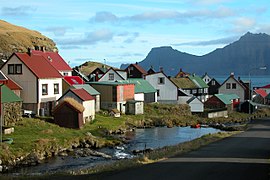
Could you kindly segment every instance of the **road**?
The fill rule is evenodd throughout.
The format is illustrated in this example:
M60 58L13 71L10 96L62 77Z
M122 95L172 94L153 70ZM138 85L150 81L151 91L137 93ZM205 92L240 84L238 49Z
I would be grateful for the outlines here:
M176 156L160 162L146 165L141 167L118 172L116 173L100 175L98 179L107 179L114 180L126 179L130 180L135 179L161 179L194 180L231 180L235 179L240 180L260 180L269 179L270 165L270 119L261 119L259 120L254 120L250 125L249 130L214 143L210 144L195 151L190 152L184 155Z

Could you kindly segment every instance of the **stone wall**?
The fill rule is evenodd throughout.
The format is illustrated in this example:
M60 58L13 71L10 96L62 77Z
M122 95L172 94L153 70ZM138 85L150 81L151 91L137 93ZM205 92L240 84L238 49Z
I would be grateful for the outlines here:
M3 125L6 126L12 126L16 124L16 123L22 119L22 103L20 102L14 102L10 103L3 103L3 117L4 121Z

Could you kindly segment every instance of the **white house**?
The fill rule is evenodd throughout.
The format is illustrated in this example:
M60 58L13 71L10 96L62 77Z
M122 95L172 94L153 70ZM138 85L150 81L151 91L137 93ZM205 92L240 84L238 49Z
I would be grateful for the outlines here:
M190 98L187 102L188 105L190 106L191 112L196 113L203 112L204 110L204 106L203 102L198 99L198 98L194 96Z
M245 102L243 101L247 98L248 92L248 91L244 85L236 79L235 78L233 72L223 83L219 88L218 90L219 94L235 94L239 96L240 98L240 102Z
M98 81L99 82L108 81L113 82L122 80L126 80L127 76L126 72L122 71L117 71L112 68L111 68L106 71L108 72L104 72L106 73L102 75Z
M157 101L161 103L177 103L178 97L178 87L162 72L156 72L158 73L149 74L145 76L145 78L157 91Z
M21 97L23 100L23 109L32 110L34 113L42 115L51 115L52 110L55 105L57 99L62 96L62 76L43 56L31 54L23 53L14 53L6 62L1 68L2 72L5 74L15 82L22 88Z
M95 101L94 97L89 94L85 89L70 89L64 93L59 99L58 102L60 102L66 98L69 97L74 99L81 104L82 104L85 109L84 109L83 113L83 117L84 123L87 122L89 122L95 119Z
M202 76L202 80L207 84L211 81L212 78L206 73Z

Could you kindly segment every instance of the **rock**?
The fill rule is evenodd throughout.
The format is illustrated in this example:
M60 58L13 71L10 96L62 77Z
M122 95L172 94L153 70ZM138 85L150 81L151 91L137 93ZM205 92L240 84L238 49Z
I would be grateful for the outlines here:
M2 160L0 158L0 166L2 164Z
M3 170L3 166L0 165L0 172L4 171Z
M63 151L64 152L61 152L57 155L62 156L68 156L67 152Z

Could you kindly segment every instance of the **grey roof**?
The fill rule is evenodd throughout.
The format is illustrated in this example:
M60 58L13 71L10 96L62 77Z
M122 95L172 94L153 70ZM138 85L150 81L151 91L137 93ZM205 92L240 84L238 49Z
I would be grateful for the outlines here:
M89 81L89 78L82 73L78 71L75 69L72 70L74 71L86 81Z
M88 84L82 84L78 85L73 85L74 88L79 89L83 88L85 90L90 94L93 95L100 95L100 93L91 86Z

